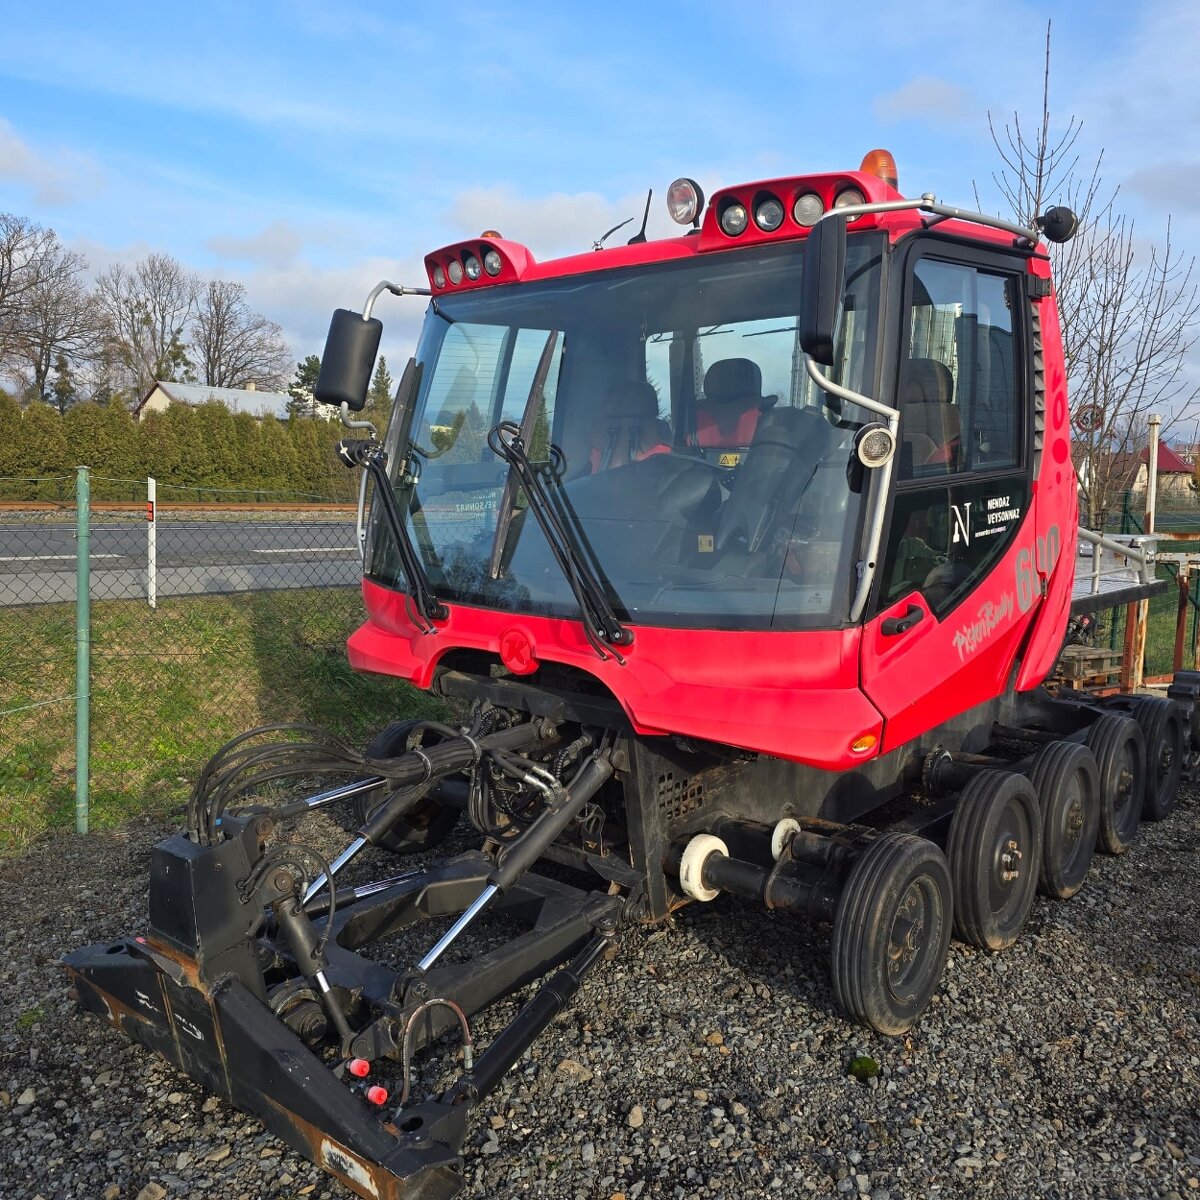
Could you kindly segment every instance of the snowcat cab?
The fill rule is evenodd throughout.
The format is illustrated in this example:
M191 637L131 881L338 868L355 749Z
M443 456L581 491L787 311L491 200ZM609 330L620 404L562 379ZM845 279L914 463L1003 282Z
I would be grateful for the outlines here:
M149 937L78 951L68 959L80 1001L245 1109L363 1196L450 1196L458 1190L466 1117L575 992L620 931L727 892L830 925L834 995L847 1016L888 1035L906 1031L936 990L951 936L997 951L1018 937L1037 892L1064 899L1081 886L1095 848L1120 853L1141 819L1169 813L1188 751L1186 706L1146 697L1054 699L1042 689L1073 615L1157 592L1151 556L1118 546L1136 565L1107 593L1075 586L1077 504L1059 323L1043 239L1070 237L1075 218L1054 208L1031 228L899 194L891 157L874 151L860 169L725 187L707 203L692 180L672 184L667 203L687 232L545 263L493 231L427 254L427 289L380 283L360 313L335 313L316 394L367 436L341 443L343 461L364 471L360 521L367 620L348 642L354 667L398 677L455 702L458 723L397 722L360 751L311 729L265 745L256 730L221 750L196 785L186 831L155 849ZM429 307L383 442L350 413L362 408L382 329L372 310L383 293L429 295ZM369 845L403 855L435 848L464 817L480 834L479 850L368 884L338 886L338 875ZM354 839L332 863L278 838L280 824L338 802L353 807ZM445 1092L415 1099L408 1084L411 1055L449 1035L462 1041L465 1072ZM260 799L260 786L285 774L348 774L350 781L280 808ZM470 1020L484 1006L534 984L528 1004L480 1054ZM396 965L367 958L367 946L424 920L432 927L424 957ZM454 951L493 912L522 925L519 935L465 962Z

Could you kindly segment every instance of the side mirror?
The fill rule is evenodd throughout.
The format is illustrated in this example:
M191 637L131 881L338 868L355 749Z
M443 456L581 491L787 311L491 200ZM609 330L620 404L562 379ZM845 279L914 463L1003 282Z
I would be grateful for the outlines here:
M338 407L345 403L351 411L360 411L364 408L382 332L382 322L375 318L364 319L361 314L343 309L334 312L329 329L314 394L316 401Z
M833 365L836 326L843 299L846 253L846 218L837 216L830 216L819 221L810 231L807 239L801 284L798 328L801 347L815 362L825 366Z

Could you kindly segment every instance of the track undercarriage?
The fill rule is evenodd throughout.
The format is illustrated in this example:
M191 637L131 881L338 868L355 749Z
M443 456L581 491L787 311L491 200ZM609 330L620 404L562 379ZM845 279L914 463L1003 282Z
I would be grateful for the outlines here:
M442 690L475 697L462 729L413 720L388 727L362 755L305 726L259 731L232 742L210 763L194 791L186 830L154 848L148 935L81 949L67 957L77 1001L241 1109L363 1197L449 1197L462 1188L460 1155L472 1109L490 1093L628 928L666 919L675 907L726 891L830 925L834 993L845 1014L885 1034L908 1029L937 988L951 935L994 951L1016 940L1037 892L1062 899L1081 887L1094 849L1122 852L1143 816L1164 818L1194 754L1189 718L1199 689L1191 678L1178 680L1173 700L1119 697L1102 702L1011 696L972 713L852 779L724 748L634 736L602 695L447 674ZM338 885L348 863L369 844L400 853L432 849L464 814L484 837L481 849L368 883ZM308 813L335 805L354 808L355 838L332 863L304 845L295 824ZM351 775L354 779L302 800L267 802L279 779ZM521 991L525 1002L484 1047L476 1045L476 1017ZM417 1096L411 1068L417 1054L440 1056L448 1082ZM481 946L470 940L487 919L504 932ZM387 950L401 934L410 950L396 963Z

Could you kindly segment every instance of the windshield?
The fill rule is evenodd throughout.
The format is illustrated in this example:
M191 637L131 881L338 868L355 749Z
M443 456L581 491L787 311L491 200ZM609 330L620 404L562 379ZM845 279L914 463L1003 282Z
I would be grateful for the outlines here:
M853 439L866 414L819 393L807 376L795 334L803 243L443 296L429 310L417 353L419 380L405 412L395 414L388 471L434 590L441 599L517 612L574 617L579 611L570 587L508 466L488 447L488 432L501 421L516 422L576 545L620 618L630 623L715 628L826 626L844 623L854 580L852 564L862 478L854 471ZM872 393L882 238L849 238L846 302L833 378L851 389ZM392 536L376 514L371 523L366 575L389 586L405 586Z

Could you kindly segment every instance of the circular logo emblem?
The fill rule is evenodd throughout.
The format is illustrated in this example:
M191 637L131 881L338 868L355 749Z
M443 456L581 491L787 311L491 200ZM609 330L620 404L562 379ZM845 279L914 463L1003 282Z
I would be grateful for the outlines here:
M518 629L510 629L501 635L499 646L500 657L505 666L515 674L522 675L532 673L540 665L534 655L532 644L527 634Z

